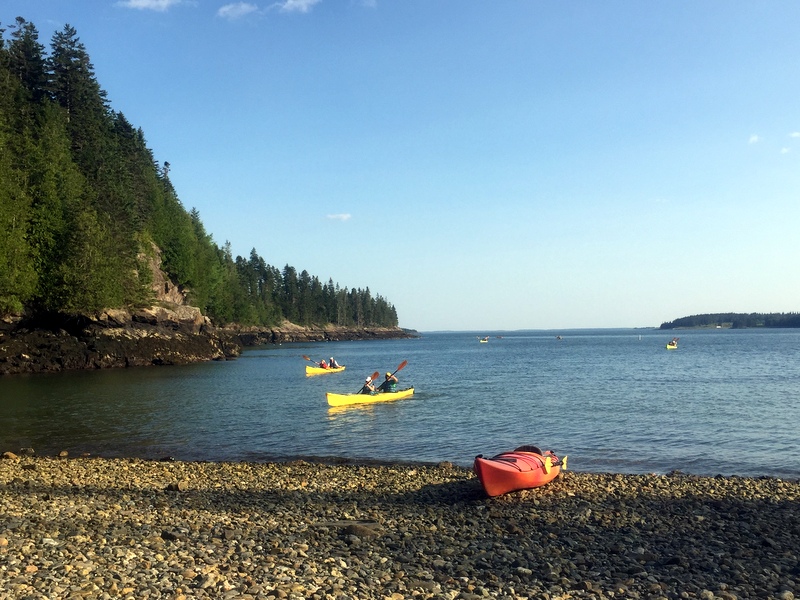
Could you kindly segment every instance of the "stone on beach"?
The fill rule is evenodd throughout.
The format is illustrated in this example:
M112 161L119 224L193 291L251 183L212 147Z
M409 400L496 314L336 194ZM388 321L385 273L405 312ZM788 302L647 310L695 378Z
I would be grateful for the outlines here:
M664 598L794 598L800 585L800 483L771 478L596 474L567 472L545 487L488 499L471 471L445 463L438 466L293 463L202 463L19 456L0 462L0 598L367 598Z

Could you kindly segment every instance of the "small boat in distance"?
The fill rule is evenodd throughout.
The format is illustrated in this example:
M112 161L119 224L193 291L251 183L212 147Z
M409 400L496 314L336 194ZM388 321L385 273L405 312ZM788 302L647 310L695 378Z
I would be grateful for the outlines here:
M489 339L489 336L485 336L485 337L479 339L480 343L488 343Z
M666 349L671 350L677 349L678 347L678 342L679 338L675 337L671 340L671 341L666 344Z

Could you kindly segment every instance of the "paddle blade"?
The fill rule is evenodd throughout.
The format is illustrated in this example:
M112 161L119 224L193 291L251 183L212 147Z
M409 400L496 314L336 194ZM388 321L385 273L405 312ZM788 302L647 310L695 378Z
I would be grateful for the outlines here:
M310 357L306 355L302 355L302 357L306 360L313 362L311 358Z
M399 372L401 370L406 366L407 366L408 362L409 361L405 360L396 368L395 373Z
M380 377L380 373L376 371L372 374L371 378L373 382L378 378Z

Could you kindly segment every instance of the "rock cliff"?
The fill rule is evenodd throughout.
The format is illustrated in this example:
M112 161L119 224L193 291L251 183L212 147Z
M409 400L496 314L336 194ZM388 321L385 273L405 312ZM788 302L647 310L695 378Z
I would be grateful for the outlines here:
M120 310L107 310L96 316L77 315L44 315L36 318L6 317L0 321L0 375L8 374L153 365L173 365L215 360L226 360L238 357L244 347L279 343L398 338L414 337L414 333L398 328L368 328L300 327L287 322L276 328L227 327L219 328L212 326L196 307L163 303L157 306L134 311Z
M122 310L108 310L96 316L77 315L47 315L34 318L5 318L0 325L0 374L5 374L166 364L184 364L201 361L234 358L241 353L241 343L235 338L210 326L197 308L176 305L155 307L133 312Z
M41 314L34 316L7 316L0 318L0 375L8 374L153 365L171 365L237 358L245 346L282 343L414 337L415 333L398 328L376 328L302 327L286 322L275 328L263 328L233 326L222 328L214 327L198 308L187 305L184 290L172 283L160 268L161 258L157 247L153 246L152 253L148 260L152 274L153 306L134 310L110 309L94 315Z

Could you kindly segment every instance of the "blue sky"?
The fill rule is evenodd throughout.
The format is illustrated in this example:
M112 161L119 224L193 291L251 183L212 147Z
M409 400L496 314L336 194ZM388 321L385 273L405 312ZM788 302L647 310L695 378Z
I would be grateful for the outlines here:
M195 208L218 245L230 241L234 255L248 256L253 247L270 265L291 266L347 287L368 288L396 305L401 326L424 330L562 329L588 327L648 327L691 314L711 312L787 312L800 310L800 66L800 4L796 0L644 2L640 1L289 0L274 3L203 0L3 0L0 21L6 27L19 15L34 23L48 49L53 32L71 24L86 47L113 108L143 130L157 160L171 163L170 176L186 208Z

